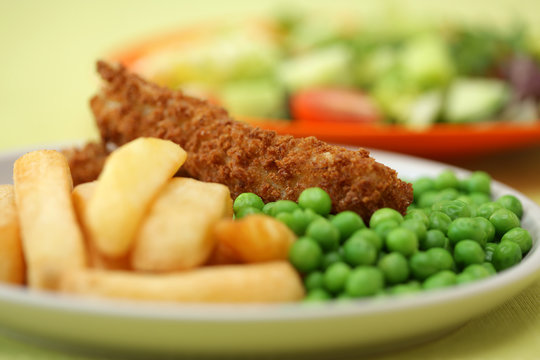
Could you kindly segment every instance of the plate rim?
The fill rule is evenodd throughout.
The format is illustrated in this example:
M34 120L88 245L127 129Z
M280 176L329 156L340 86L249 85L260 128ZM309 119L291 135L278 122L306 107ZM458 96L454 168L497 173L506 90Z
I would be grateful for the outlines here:
M26 306L35 306L49 310L56 310L76 312L93 315L102 315L120 318L131 318L167 321L236 322L268 322L322 319L332 317L362 316L415 309L432 304L447 303L478 296L504 288L516 280L527 281L529 286L540 274L540 229L537 229L535 241L531 250L519 264L499 274L477 282L438 290L431 292L422 292L414 296L359 299L348 302L330 302L308 307L301 303L263 304L187 304L95 298L33 290L13 285L0 284L0 302L11 302ZM422 163L429 168L451 168L461 174L467 174L471 171L437 161L386 151L370 150L375 159L387 157L396 158L396 161L411 160ZM520 192L493 179L492 184L500 192L511 193L519 197L527 209L526 216L540 219L540 206ZM0 164L25 152L40 148L57 149L59 144L26 147L0 152ZM74 145L73 141L61 145Z

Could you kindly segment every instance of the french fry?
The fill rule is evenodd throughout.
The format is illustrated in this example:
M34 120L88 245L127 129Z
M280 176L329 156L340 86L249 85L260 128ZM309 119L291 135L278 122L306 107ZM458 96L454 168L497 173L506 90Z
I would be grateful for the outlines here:
M298 301L303 297L304 291L301 279L289 262L281 261L261 264L212 266L168 274L155 274L113 271L93 270L88 269L67 274L62 284L62 288L64 292L90 296L176 302L248 303L249 302L264 303Z
M232 201L229 190L226 186L214 183L207 183L188 178L174 178L164 187L150 208L136 236L131 256L131 264L134 269L138 270L162 272L189 269L203 264L209 257L215 245L215 240L212 234L212 227L225 216L230 216L232 207Z
M85 237L89 264L90 267L104 269L125 270L129 269L129 257L125 256L117 258L109 258L99 252L88 233L88 230L85 222L87 209L90 199L94 192L97 185L97 181L78 184L73 190L72 195L73 202L78 221Z
M296 238L295 234L284 224L278 220L265 215L253 214L239 220L222 220L214 227L214 234L219 244L231 252L241 261L247 263L252 263L287 259L290 247Z
M93 196L90 200L86 213L86 223L90 237L100 252L112 258L125 256L131 248L135 234L144 215L153 199L166 182L175 174L186 158L187 154L181 147L171 141L152 138L138 138L114 151L108 158L101 174Z
M47 150L29 152L16 160L13 171L14 181L15 199L19 218L24 252L27 264L28 280L29 287L41 289L56 289L63 273L86 266L86 257L82 233L77 222L71 198L72 183L69 166L65 157L57 151Z
M12 185L0 185L0 282L15 284L24 284L25 280L25 264L20 235L19 223L14 197L14 190Z

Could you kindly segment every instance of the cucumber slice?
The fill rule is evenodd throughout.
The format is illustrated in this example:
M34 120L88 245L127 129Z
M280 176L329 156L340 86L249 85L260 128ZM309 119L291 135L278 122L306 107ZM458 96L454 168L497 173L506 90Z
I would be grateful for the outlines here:
M494 79L483 79L461 78L454 81L448 90L446 102L443 114L445 120L451 123L468 123L488 120L493 117L501 110L508 100L510 95L510 91L507 85L502 81Z
M278 77L287 89L291 93L308 88L329 85L344 85L350 82L350 73L351 51L346 47L339 45L326 48L285 61L278 69Z
M453 76L455 71L449 51L441 36L429 33L417 35L407 42L402 52L400 62L402 71L406 80L418 87L424 89L428 89L447 85Z
M437 119L442 108L443 100L443 95L441 91L431 91L423 94L412 104L408 118L407 125L419 129L425 128L434 123Z
M223 105L230 113L234 115L258 117L281 118L285 116L284 111L286 107L286 95L284 89L278 84L269 80L248 80L229 83L222 88L220 94L220 99Z

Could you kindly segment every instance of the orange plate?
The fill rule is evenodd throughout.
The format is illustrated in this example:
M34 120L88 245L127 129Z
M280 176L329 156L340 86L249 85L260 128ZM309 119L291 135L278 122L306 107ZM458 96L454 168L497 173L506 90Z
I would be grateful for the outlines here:
M481 155L540 144L540 121L530 124L520 124L505 122L489 123L465 125L441 124L434 125L424 130L416 130L396 125L356 123L332 123L301 121L284 122L246 119L251 123L260 127L274 130L282 134L290 134L297 137L314 136L325 141L386 150L437 159L454 158L472 155Z
M263 119L244 119L243 120L266 129L271 129L283 134L290 134L297 137L314 136L325 141L393 151L436 159L447 159L473 155L481 155L540 144L540 121L530 124L519 124L508 122L497 122L477 124L437 124L423 130L416 130L396 125L341 122L314 122L298 120L286 121ZM132 44L111 55L110 59L122 63L130 69L138 59L175 44L186 44L206 39L219 31L220 22L216 21L155 36ZM249 21L248 25L268 29L268 25L261 21Z

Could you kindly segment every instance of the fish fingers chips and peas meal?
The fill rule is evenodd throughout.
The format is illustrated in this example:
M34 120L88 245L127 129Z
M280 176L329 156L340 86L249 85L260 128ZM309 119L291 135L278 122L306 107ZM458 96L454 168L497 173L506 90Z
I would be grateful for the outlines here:
M453 171L447 169L434 177L422 177L413 181L414 201L404 215L391 208L379 208L366 222L354 211L332 212L332 199L322 188L314 187L303 190L296 201L286 200L265 203L255 193L242 193L233 200L227 186L174 176L188 156L181 147L171 141L142 137L118 148L108 157L98 180L73 187L66 158L59 152L50 150L34 151L20 157L13 166L14 185L0 185L0 277L2 282L24 285L33 290L45 290L88 296L175 302L283 302L362 298L413 293L479 281L518 264L532 247L531 234L519 224L524 211L520 200L511 194L492 199L489 174L477 172L459 180Z
M438 123L462 124L495 121L535 122L539 118L540 82L540 52L532 32L523 24L499 28L494 26L451 23L445 21L443 25L409 25L393 22L391 27L374 25L388 22L368 23L366 19L294 12L266 18L258 24L216 26L213 35L191 39L181 39L176 43L150 51L140 50L136 60L128 59L132 70L162 85L212 99L227 108L234 116L302 120L340 120L387 124L400 124L422 128Z

